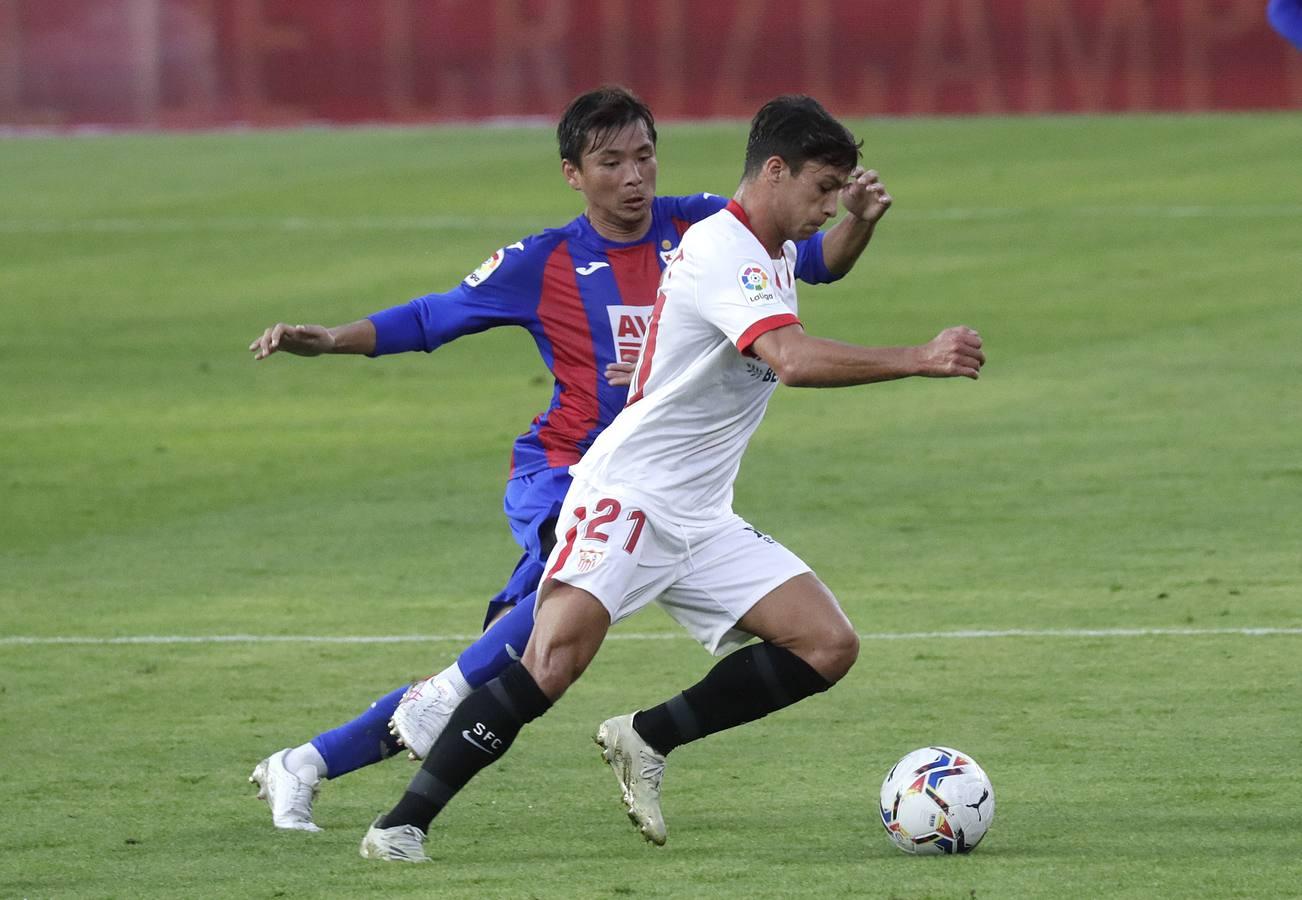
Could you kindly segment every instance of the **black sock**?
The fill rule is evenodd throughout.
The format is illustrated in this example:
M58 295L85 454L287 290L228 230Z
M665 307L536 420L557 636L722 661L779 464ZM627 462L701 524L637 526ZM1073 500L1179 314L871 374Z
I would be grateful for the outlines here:
M723 730L758 719L816 693L826 691L832 685L803 660L789 651L766 642L748 646L721 659L701 681L664 703L635 715L633 725L638 734L660 753L666 754L681 745Z
M546 712L551 703L522 664L516 661L498 676L476 690L460 704L422 763L421 771L413 778L401 800L380 822L380 828L410 824L428 832L430 823L459 790L479 771L494 762L507 751L523 726Z

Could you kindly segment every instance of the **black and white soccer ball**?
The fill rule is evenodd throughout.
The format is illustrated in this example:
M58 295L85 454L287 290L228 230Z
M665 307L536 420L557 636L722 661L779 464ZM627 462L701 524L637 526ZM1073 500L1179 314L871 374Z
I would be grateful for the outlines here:
M986 834L994 817L995 799L993 785L981 767L968 755L952 748L933 746L918 749L906 755L890 770L881 787L880 803L882 822L892 842L902 851L913 854L944 854L967 853L974 849Z

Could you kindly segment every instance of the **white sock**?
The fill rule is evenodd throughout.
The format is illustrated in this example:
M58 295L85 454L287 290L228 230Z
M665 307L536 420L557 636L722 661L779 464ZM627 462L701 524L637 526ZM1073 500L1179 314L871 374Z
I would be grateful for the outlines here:
M455 662L439 673L437 677L446 681L456 694L459 700L464 700L473 690L466 680L458 666Z
M302 780L310 782L316 780L327 768L325 760L317 749L312 743L308 742L289 751L284 758L284 764L287 769ZM308 768L312 769L311 773L303 770Z

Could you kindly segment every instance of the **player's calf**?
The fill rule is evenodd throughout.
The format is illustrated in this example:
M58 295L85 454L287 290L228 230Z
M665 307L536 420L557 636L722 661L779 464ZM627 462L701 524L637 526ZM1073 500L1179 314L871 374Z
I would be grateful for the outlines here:
M551 703L521 663L515 663L498 677L473 692L457 707L397 805L373 825L369 836L376 832L393 833L393 829L403 826L413 826L426 835L432 821L473 776L505 754L523 727L546 712Z
M790 650L765 642L745 647L721 659L701 681L666 702L637 714L633 721L634 729L656 750L666 755L678 746L763 717L831 687L832 682Z

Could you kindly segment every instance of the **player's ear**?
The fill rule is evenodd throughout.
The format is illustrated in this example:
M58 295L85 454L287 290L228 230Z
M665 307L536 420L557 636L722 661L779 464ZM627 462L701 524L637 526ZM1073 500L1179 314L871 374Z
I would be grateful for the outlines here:
M581 169L568 159L562 159L561 164L561 169L563 176L572 189L576 191L582 191L581 180Z
M780 182L784 175L788 170L786 162L779 156L774 155L768 158L763 165L762 171L767 179L774 183Z

